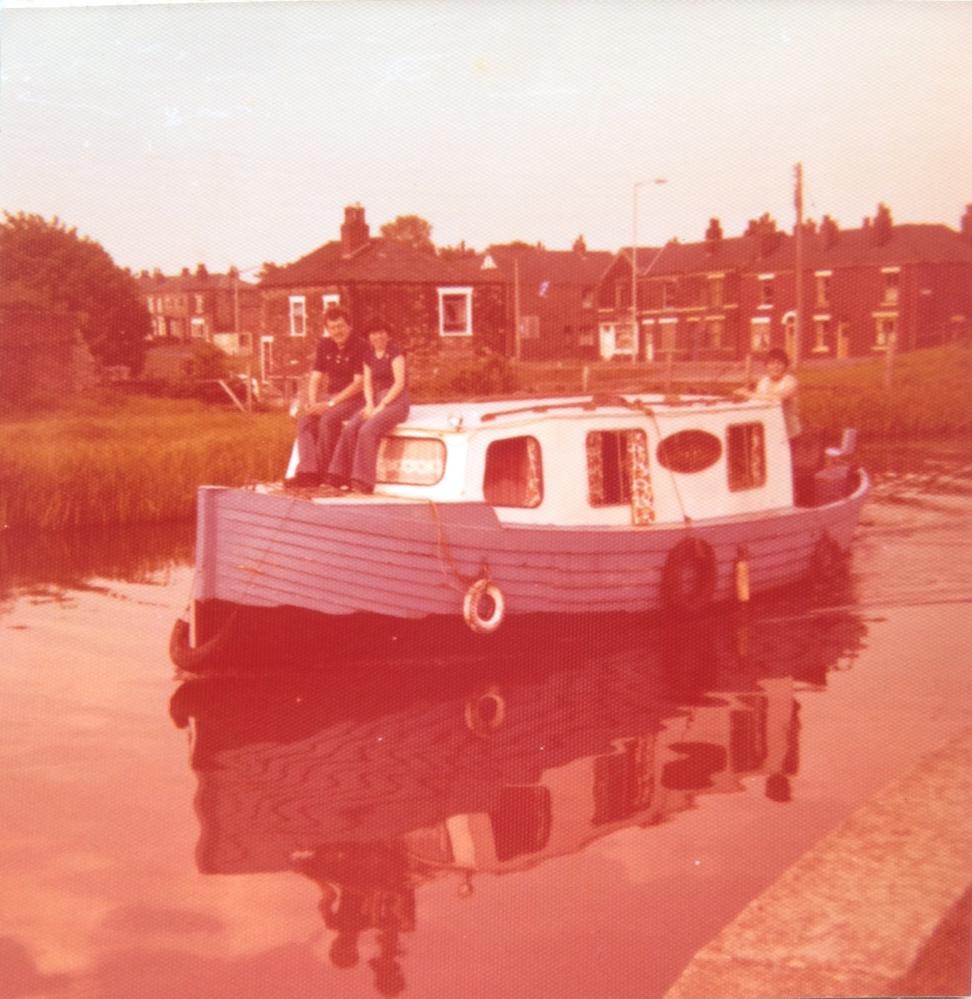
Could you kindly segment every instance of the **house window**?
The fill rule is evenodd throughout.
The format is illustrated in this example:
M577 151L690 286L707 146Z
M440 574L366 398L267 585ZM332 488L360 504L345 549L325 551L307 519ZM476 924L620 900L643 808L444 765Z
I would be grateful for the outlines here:
M822 308L830 307L830 289L832 272L828 271L823 271L815 273L815 306Z
M444 442L440 439L391 436L382 437L379 447L376 476L377 482L416 485L433 485L441 480L445 470L446 451Z
M721 308L724 301L724 275L710 275L708 278L707 288L708 292L708 306L711 308Z
M896 339L897 325L897 316L882 316L876 318L875 341L872 349L880 351L884 351L894 344Z
M764 432L762 423L729 424L726 439L728 483L730 491L738 491L762 487L766 481L766 470Z
M829 317L815 317L813 326L814 334L814 344L812 350L815 353L827 353L830 351L829 338Z
M771 308L774 302L774 275L760 276L760 295L759 304L761 308Z
M595 290L592 288L585 288L582 293L581 298L581 307L584 309L591 309L594 307L595 299Z
M291 295L289 298L289 332L291 337L302 337L306 336L307 317L306 314L306 300L304 295Z
M193 316L190 320L190 334L193 339L205 339L206 333L205 318Z
M578 331L577 338L578 347L593 347L595 344L595 329L591 326L581 326Z
M331 307L336 307L340 305L340 294L336 293L328 293L322 295L322 312L325 313Z
M539 339L540 333L540 325L539 316L535 315L526 315L520 317L520 340L534 340Z
M471 336L473 331L472 324L472 287L438 288L439 304L439 336Z
M195 313L200 314L204 312L204 298L203 294L196 293L194 296L194 309Z
M493 441L487 447L483 489L485 501L492 506L530 508L539 506L543 497L543 482L540 444L533 436L524 436Z
M677 290L677 282L668 280L663 282L662 287L662 308L671 308L676 304Z
M882 270L883 288L882 303L894 305L898 303L900 286L900 271L896 268Z
M751 350L754 352L760 352L768 350L770 345L770 328L768 320L753 320L751 323Z
M721 349L724 345L724 321L721 319L706 319L706 340L707 346L711 349Z
M588 494L590 505L596 507L602 506L625 505L631 502L632 464L633 454L646 454L647 448L646 436L643 430L624 431L595 431L588 433L586 440L588 483Z

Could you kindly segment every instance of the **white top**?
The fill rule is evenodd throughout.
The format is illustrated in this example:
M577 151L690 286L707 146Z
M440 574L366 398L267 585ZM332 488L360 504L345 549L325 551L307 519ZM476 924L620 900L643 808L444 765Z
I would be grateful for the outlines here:
M802 428L799 417L797 396L799 385L795 376L789 372L785 372L780 379L775 380L765 373L758 381L755 392L756 396L763 399L776 400L781 401L788 439L792 439L800 434Z

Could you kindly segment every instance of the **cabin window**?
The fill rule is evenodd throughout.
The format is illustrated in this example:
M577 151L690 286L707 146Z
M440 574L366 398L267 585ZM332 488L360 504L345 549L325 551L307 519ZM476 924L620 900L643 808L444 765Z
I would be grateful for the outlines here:
M696 473L710 467L718 461L722 453L722 442L711 433L696 429L689 429L677 432L663 439L659 444L657 450L657 459L662 466L672 471L685 474Z
M727 460L728 482L730 491L737 491L762 487L766 481L766 469L764 431L762 423L731 424L727 429Z
M643 430L623 431L596 431L588 433L586 440L589 502L591 506L625 505L631 501L632 489L632 469L636 461L647 466L647 447L646 436Z
M382 438L379 447L376 474L377 482L414 485L433 485L442 479L445 467L446 451L444 441L434 438L388 436Z
M542 467L540 445L534 437L525 436L492 441L487 448L483 489L485 501L493 506L531 508L539 506L543 497Z

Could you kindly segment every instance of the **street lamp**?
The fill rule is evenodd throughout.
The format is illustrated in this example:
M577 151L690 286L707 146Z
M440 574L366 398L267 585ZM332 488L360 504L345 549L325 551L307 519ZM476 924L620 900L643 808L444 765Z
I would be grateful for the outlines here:
M639 335L637 319L637 259L638 237L638 192L639 188L649 183L660 185L667 182L667 178L655 178L651 182L641 181L633 183L632 232L631 292L631 350L632 364L637 362L639 350Z

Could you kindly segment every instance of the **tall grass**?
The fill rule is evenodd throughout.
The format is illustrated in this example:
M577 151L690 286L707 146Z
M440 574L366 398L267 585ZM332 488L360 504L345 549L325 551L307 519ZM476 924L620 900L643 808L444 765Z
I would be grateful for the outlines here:
M185 400L156 400L115 395L87 401L41 417L4 421L0 427L0 524L12 529L57 530L81 526L163 521L191 516L194 507L196 487L204 483L236 484L281 477L294 432L294 422L284 414L240 414Z
M873 438L960 434L972 432L972 407L968 404L972 390L972 346L955 344L896 356L889 388L885 383L886 368L884 359L846 367L808 369L799 371L801 387L801 411L808 423L830 428L855 427L864 435Z

